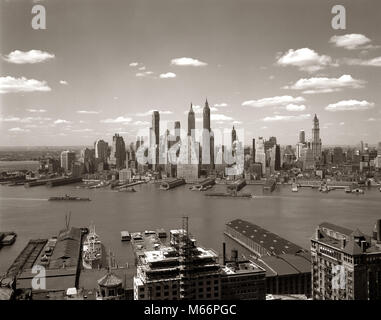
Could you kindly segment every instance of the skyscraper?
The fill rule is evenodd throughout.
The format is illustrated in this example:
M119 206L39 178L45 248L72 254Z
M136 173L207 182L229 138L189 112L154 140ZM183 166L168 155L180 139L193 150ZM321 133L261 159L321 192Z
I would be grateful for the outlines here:
M191 104L190 109L188 113L188 133L187 135L192 137L193 140L195 140L195 112L194 114L192 103Z
M61 154L61 168L63 168L65 172L71 171L72 170L75 159L75 153L67 150L68 151L62 151Z
M257 163L261 163L262 165L262 174L263 176L266 172L266 161L265 142L262 136L257 139L255 150L255 158Z
M174 126L174 131L175 135L176 143L179 142L180 142L180 140L181 126L180 121L175 121Z
M209 105L207 99L206 100L205 105L203 111L203 129L207 129L209 131L211 130L210 123L210 110Z
M212 130L211 132L210 121L210 110L207 99L206 100L205 105L203 111L203 123L202 142L203 140L202 149L202 160L203 166L204 168L209 170L214 168L214 138Z
M118 134L113 135L113 139L110 158L110 163L115 166L118 170L121 169L125 168L126 155L126 151L125 144L123 137Z
M103 140L99 139L94 143L95 155L95 157L98 161L106 163L107 162L108 154L108 143Z
M305 132L304 130L300 130L299 135L299 143L304 144L305 144L306 140L305 142Z
M254 163L256 159L255 154L256 156L256 142L254 137L252 140L252 159Z
M160 122L160 115L158 111L153 111L152 118L152 139L153 139L151 147L154 147L154 157L153 161L154 165L154 169L156 170L159 163L159 150L160 132L159 128Z
M232 145L233 147L233 143L237 140L237 136L236 131L234 127L234 125L232 131L231 135L232 141Z
M322 152L322 143L320 137L319 121L316 115L316 113L313 120L312 136L311 147L313 156L315 161L320 161Z

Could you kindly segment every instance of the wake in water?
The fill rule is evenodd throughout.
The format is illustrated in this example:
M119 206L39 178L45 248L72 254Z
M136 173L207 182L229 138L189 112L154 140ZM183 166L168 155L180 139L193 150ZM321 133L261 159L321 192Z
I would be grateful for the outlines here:
M13 200L30 201L48 201L48 199L36 198L14 198L0 197L0 201L3 200Z

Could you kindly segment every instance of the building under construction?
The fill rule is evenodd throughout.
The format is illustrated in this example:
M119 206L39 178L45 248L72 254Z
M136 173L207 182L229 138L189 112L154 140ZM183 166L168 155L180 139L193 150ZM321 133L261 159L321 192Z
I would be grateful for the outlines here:
M195 239L188 233L188 218L183 218L183 228L170 231L169 243L165 243L155 235L146 234L137 242L133 242L135 252L137 260L137 274L134 279L134 300L141 300L217 300L233 296L237 298L252 299L265 299L264 270L255 266L251 262L243 263L233 262L224 266L218 262L218 255L212 250L197 245ZM238 289L236 284L241 280L246 283ZM247 283L251 284L250 288Z

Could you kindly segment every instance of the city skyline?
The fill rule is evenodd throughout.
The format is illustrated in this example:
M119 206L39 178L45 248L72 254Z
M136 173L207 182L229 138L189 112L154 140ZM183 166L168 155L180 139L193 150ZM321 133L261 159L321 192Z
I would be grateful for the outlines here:
M115 133L119 133L127 142L136 141L137 131L149 127L152 110L159 110L161 118L161 129L165 130L176 121L181 121L181 128L186 128L189 105L193 104L196 128L201 130L203 103L208 98L211 111L211 127L230 129L234 126L245 131L245 145L250 145L252 138L276 136L280 145L296 145L300 129L304 130L309 140L311 132L311 124L314 114L318 114L320 122L320 135L324 145L348 145L365 141L375 146L381 139L378 128L381 122L379 73L381 50L381 40L376 6L367 1L361 5L351 3L345 4L348 16L347 30L333 30L331 26L331 3L324 1L314 4L293 0L285 7L279 0L274 3L240 1L240 5L234 6L228 1L220 1L218 11L213 3L197 2L191 3L166 1L157 6L139 1L116 1L109 9L103 1L92 2L91 11L86 1L77 4L71 1L60 3L42 1L47 11L47 30L33 30L30 26L32 1L1 2L2 28L0 99L0 146L51 146L92 145L98 138L110 141ZM63 13L70 8L75 8L70 15ZM176 16L170 15L169 7L177 12ZM300 12L304 12L308 20L303 19Z

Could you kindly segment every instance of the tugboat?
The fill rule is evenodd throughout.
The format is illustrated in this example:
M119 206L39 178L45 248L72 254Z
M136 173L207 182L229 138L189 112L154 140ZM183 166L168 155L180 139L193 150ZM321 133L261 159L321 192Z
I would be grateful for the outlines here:
M345 188L345 193L352 193L352 189L350 187L346 187L348 188Z
M82 255L82 264L85 269L92 269L97 268L101 266L102 258L102 245L98 235L96 234L94 225L89 226L89 232L83 244Z
M69 196L70 195L65 194L65 196L61 197L49 197L48 201L91 201L90 198L85 198Z

